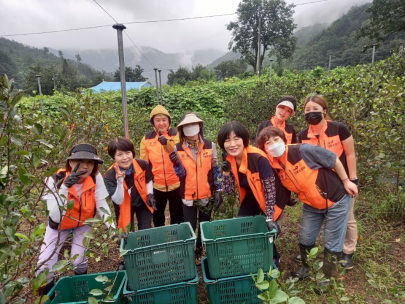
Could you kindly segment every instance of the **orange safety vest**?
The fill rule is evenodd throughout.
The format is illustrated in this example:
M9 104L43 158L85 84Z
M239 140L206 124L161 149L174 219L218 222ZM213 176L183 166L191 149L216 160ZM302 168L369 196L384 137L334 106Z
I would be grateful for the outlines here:
M154 130L145 134L145 148L147 152L148 158L152 168L152 172L154 176L154 186L158 186L159 188L164 187L168 190L168 187L179 183L179 179L175 173L168 153L164 151L163 147L158 140L159 134ZM164 135L167 134L166 138L170 139L175 140L177 133L177 129L170 128L167 133L165 131Z
M144 160L133 159L134 177L134 183L137 190L143 201L152 214L155 210L147 204L147 191L145 175L147 164ZM128 192L128 187L124 179L123 183L124 191L124 200L120 206L119 204L120 212L118 223L118 229L121 228L124 232L126 227L130 222L132 214L131 213L131 196ZM113 164L106 172L104 175L105 177L108 173L108 178L113 178L115 181L115 171L113 167L116 164ZM144 164L143 168L141 163L145 163ZM113 172L109 171L112 170Z
M258 203L264 214L266 214L266 204L263 186L259 175L258 160L260 156L261 156L267 159L267 155L261 150L251 146L247 146L249 147L243 149L242 160L238 170L235 157L228 155L227 159L230 163L232 172L235 178L236 184L240 193L239 197L240 205L241 205L246 194L246 190L240 186L239 180L238 171L246 175L249 185ZM283 209L276 205L275 204L273 218L275 222L278 219L283 210Z
M211 189L214 189L212 169L212 142L208 140L204 139L199 145L196 161L194 161L193 155L189 148L180 143L176 144L177 152L184 168L186 172L186 177L180 180L180 193L183 199L190 200L194 200L208 198L212 197Z
M298 194L298 198L303 202L316 209L322 210L328 208L343 197L346 193L342 182L337 174L330 169L322 168L314 170L307 166L300 153L300 144L296 144L294 145L286 145L286 150L281 159L273 158L270 161L272 166L276 171L284 187Z
M262 129L261 128L260 131L265 128L271 126L277 127L278 128L283 131L287 140L287 144L297 143L296 142L296 134L294 128L291 124L289 124L284 121L281 125L277 126L274 120L274 117L272 117L270 121L265 121L260 124L259 127L259 129L261 125ZM258 133L257 136L259 135Z
M82 192L80 198L78 196L73 186L68 189L67 203L73 199L74 203L72 210L67 209L58 228L62 230L75 228L83 225L85 220L89 218L94 218L96 210L95 193L96 186L95 179L91 176L87 176L83 183L83 187ZM57 183L61 180L65 180L69 176L70 172L68 172L64 169L60 169L52 176L56 183L59 190L63 182Z
M334 152L342 163L347 173L348 173L347 163L342 142L339 135L339 128L342 124L337 122L331 121L326 121L323 126L319 133L318 137L315 135L311 127L305 129L301 131L299 135L300 143L305 143L320 146L330 151Z

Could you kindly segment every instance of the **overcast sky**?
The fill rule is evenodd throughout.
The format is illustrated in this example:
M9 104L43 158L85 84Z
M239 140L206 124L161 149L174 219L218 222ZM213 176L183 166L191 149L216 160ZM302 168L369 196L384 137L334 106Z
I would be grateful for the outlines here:
M104 0L96 0L117 22L127 24L126 32L138 46L149 46L167 53L209 48L213 48L226 51L231 34L226 30L226 24L236 19L236 15L203 19L169 22L138 24L129 24L127 22L180 18L235 13L240 0ZM66 0L62 1L48 0L0 0L0 35L29 33L106 25L111 25L115 23L97 4L94 0ZM117 48L116 30L108 26L100 28L48 34L5 37L37 48L48 47L62 50L67 48L84 49ZM371 2L371 0L327 0L329 1L296 6L294 18L299 27L324 22L331 22L349 10L351 6ZM287 2L296 4L312 2L320 0L287 0ZM124 47L133 45L124 34Z

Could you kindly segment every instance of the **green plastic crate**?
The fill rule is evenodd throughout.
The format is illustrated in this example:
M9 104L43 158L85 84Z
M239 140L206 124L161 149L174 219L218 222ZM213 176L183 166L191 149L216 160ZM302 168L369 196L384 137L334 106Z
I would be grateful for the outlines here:
M273 262L273 246L275 230L269 232L267 226L265 216L256 216L252 217L245 217L209 222L204 222L200 223L202 240L206 249L206 254L210 271L211 277L216 279L221 278L256 273L259 268L264 269L268 269Z
M117 272L106 272L104 273L96 273L83 275L69 276L60 278L48 294L50 298L54 295L56 296L51 301L47 300L46 304L69 303L87 303L88 297L93 296L88 292L94 289L99 289L104 291L104 288L110 286L114 280ZM108 303L122 303L122 290L126 279L126 275L125 271L119 271L113 288L112 289L110 294L114 295L113 301ZM108 283L104 284L95 280L98 275L103 275L108 277L109 281ZM101 300L109 293L105 291L105 296L97 296L96 299Z
M191 280L196 277L195 258L194 250L196 237L190 223L183 223L166 226L142 230L131 233L127 238L126 245L122 239L120 251L129 250L124 256L124 260L128 279L129 288L135 291L141 289Z
M257 297L260 292L256 287L251 275L236 276L232 277L217 279L213 279L210 275L210 270L207 262L207 258L202 258L202 269L204 281L207 288L210 304L224 304L245 303L260 304L263 302ZM256 278L258 269L257 268L255 275ZM276 269L276 268L273 264L273 268ZM267 280L267 275L264 276ZM267 273L268 269L264 271Z
M127 290L127 284L124 285L123 295L128 298L128 304L194 304L198 304L197 289L199 281L198 274L192 281L171 284L139 290L135 292ZM196 273L198 271L195 269Z

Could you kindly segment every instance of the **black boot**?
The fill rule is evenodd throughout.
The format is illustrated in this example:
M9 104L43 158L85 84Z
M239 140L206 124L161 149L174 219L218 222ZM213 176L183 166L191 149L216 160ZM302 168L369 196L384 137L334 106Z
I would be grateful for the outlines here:
M331 277L334 277L336 279L338 274L337 270L337 266L341 258L342 254L342 252L332 252L327 249L327 248L324 248L324 256L322 270L324 274L324 280L318 283L318 287L313 290L319 295L325 294L329 292L330 280Z
M55 284L53 279L50 283L48 283L44 286L39 287L38 290L38 294L39 296L46 295L47 295L54 286Z
M354 266L353 257L354 253L348 254L343 253L342 261L343 260L344 262L340 263L342 264L340 265L346 269L350 269L354 268Z
M299 244L300 248L301 258L302 264L303 262L303 267L299 269L299 270L295 272L291 272L291 275L300 279L301 280L309 276L310 276L310 268L308 264L307 265L307 260L308 254L311 250L311 249L315 247L315 243L314 245L305 245Z

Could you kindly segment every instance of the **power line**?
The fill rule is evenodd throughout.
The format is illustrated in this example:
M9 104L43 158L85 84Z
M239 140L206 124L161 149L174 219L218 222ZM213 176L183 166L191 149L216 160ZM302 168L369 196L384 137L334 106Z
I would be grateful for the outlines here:
M107 15L117 23L118 23L104 8L95 0L93 0Z
M29 33L13 34L4 34L0 35L1 37L15 36L32 35L45 34L61 32L75 31L80 30L84 30L105 27L110 27L114 24L109 24L107 25L102 25L87 27L68 29L50 31L34 32ZM237 13L233 13L229 14L225 14L215 15L205 16L189 17L185 18L169 19L154 20L144 21L140 21L126 22L123 24L132 24L153 23L161 22L182 21L187 20L200 19L218 17L232 15L236 14ZM110 16L110 14L106 13L117 23L114 18ZM101 7L98 3L97 4Z
M303 5L315 3L329 1L327 0L318 0L320 1L316 1L304 3L294 4L294 6L298 6Z

